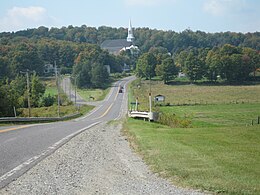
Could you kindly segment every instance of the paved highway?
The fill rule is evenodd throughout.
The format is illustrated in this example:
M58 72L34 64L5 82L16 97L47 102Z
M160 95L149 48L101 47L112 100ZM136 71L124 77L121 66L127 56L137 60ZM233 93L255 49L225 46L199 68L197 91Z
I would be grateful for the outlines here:
M69 121L44 124L22 125L23 126L1 127L0 131L0 188L6 185L14 179L21 175L30 168L48 155L52 153L59 147L78 134L100 123L118 119L123 115L127 105L126 85L135 77L129 77L119 81L114 84L105 100L98 105L95 109L85 116L80 118ZM124 86L124 93L118 93L120 86Z

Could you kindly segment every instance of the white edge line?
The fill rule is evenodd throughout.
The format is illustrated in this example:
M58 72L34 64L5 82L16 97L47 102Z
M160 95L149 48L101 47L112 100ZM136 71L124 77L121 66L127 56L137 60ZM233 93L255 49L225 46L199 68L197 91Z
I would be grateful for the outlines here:
M21 170L25 167L33 163L37 160L47 155L48 154L50 154L56 150L61 146L78 134L102 122L96 122L73 133L67 136L55 143L46 150L45 150L40 154L33 157L27 160L10 171L6 173L0 177L0 183L7 179L16 173Z

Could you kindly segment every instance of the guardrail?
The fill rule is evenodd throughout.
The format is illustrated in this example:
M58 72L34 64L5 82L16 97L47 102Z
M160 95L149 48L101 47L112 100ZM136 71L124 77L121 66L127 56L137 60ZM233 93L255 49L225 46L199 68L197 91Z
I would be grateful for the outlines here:
M61 117L6 117L0 118L0 123L7 122L46 122L51 121L49 122L57 121L61 121L70 119L78 117L82 114L79 113L75 113L77 114L73 114Z
M158 119L158 113L156 112L152 112L136 111L129 111L128 114L129 117L134 118L143 118L144 120L147 119L150 121L157 121Z

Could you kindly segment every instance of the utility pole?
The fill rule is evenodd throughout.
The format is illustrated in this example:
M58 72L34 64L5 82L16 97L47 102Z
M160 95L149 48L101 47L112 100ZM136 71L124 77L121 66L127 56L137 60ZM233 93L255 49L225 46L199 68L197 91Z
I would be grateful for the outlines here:
M27 79L27 83L28 97L28 105L29 113L29 117L31 117L31 112L30 97L30 90L29 75L29 71L28 69L26 73Z
M67 90L66 87L67 87L66 84L67 78L65 76L64 79L61 79L65 82L63 82L64 84L63 88L64 86L64 93L67 94L66 91Z
M57 101L58 105L58 117L60 117L60 96L59 83L58 72L56 64L56 60L55 62L55 70L56 82L58 94L58 103Z
M71 76L69 76L69 96L71 102Z
M76 105L77 95L76 90L77 92L77 76L75 76L74 84L75 86L75 107Z
M27 94L28 108L28 116L31 117L31 112L30 97L30 90L29 75L29 71L28 68L26 72L20 71L20 73L25 74L26 74L27 80L27 90L28 96Z
M150 64L150 68L149 81L149 111L151 114L152 110L152 103L151 90L151 66Z

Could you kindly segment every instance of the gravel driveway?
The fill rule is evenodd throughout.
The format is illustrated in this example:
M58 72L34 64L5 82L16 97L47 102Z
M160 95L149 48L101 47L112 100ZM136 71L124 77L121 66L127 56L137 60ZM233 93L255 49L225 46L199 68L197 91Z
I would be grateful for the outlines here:
M121 133L122 123L117 121L106 124L99 124L99 125L87 130L74 138L54 152L54 153L43 160L15 181L14 181L0 191L0 194L80 194L199 194L199 192L183 189L175 187L165 180L158 177L151 173L140 157L133 153L130 148L126 138Z

